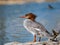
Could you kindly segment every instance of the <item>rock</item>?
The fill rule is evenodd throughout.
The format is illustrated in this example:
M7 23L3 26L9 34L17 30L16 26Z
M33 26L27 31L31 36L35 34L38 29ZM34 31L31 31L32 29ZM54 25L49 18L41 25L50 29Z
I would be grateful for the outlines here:
M16 42L12 42L4 44L5 45L60 45L60 42L56 42L48 41L44 41L42 42L30 42L22 43Z

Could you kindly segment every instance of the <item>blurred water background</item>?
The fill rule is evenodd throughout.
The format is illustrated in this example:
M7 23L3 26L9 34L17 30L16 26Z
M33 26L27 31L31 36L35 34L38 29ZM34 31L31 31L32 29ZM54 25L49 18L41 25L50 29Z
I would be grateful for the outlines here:
M60 22L60 3L59 2L51 3L35 3L31 2L33 3L22 4L22 5L17 4L9 5L0 5L0 45L3 45L4 43L16 41L21 42L25 43L23 42L28 42L33 40L33 35L29 32L23 27L23 20L25 20L18 17L24 15L27 13L31 13L31 12L37 15L36 21L37 21L43 24L48 31L51 32L53 31L51 30L55 28L58 23L59 26ZM55 9L50 9L48 8L48 4L52 5L54 8ZM47 39L45 38L43 38L42 41Z

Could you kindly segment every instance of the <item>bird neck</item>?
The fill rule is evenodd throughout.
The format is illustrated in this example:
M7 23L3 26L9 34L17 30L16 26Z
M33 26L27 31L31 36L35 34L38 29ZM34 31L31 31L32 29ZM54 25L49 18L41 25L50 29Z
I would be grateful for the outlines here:
M35 21L35 19L34 18L30 18L30 20Z

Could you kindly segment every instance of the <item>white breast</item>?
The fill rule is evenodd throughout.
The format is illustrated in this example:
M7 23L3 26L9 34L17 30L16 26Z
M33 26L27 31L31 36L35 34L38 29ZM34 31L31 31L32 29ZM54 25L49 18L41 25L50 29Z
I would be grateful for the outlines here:
M33 34L33 35L38 33L38 31L36 31L33 27L37 25L33 23L35 22L30 21L32 20L27 19L23 21L25 22L23 24L26 29L31 33Z

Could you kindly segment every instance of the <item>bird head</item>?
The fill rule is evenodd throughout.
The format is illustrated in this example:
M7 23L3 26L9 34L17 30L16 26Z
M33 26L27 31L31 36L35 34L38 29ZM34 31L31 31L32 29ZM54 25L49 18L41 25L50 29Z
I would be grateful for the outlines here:
M36 16L36 15L32 13L27 13L29 14L25 14L25 15L20 17L20 18L24 18L32 20L35 20Z

